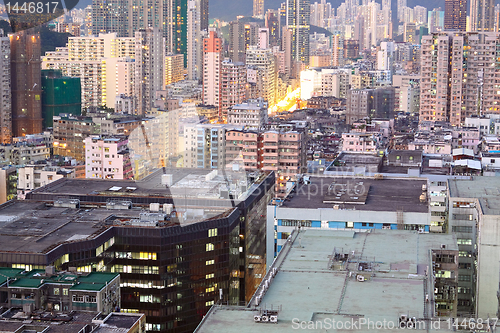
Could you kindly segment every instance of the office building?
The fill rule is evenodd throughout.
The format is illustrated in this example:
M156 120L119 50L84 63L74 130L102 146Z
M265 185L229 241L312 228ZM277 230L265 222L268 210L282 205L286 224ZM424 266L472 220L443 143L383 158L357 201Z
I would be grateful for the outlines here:
M76 116L81 114L81 89L80 78L70 77L63 77L61 71L53 70L42 70L42 106L43 128L45 129L53 126L53 117L58 116L62 113L71 114Z
M218 37L216 31L210 31L209 37L203 40L203 104L216 106L220 111L220 105L221 101L220 97L221 85L221 76L222 50L222 39Z
M135 94L137 97L137 114L143 115L150 111L154 104L155 97L157 91L163 90L164 86L164 62L165 56L164 41L159 28L148 28L135 33Z
M11 93L11 66L10 59L11 55L10 50L10 41L9 37L0 36L0 144L7 144L11 142L12 136L12 116Z
M293 60L307 64L309 63L309 41L310 19L310 0L287 0L286 5L286 28L292 31L292 49L291 51Z
M500 241L496 233L492 231L496 226L500 213L495 202L498 200L498 195L495 191L499 184L495 177L476 177L472 180L449 180L447 184L449 196L447 210L441 214L448 217L448 231L456 235L459 249L458 304L458 312L467 315L474 312L477 317L487 317L492 313L498 313L498 301L497 292L499 288L499 277L497 272L500 268L496 248Z
M464 32L466 31L467 13L467 0L445 0L444 23L444 31L459 31Z
M2 266L30 269L54 266L58 270L68 270L73 267L82 272L120 273L121 313L147 313L147 331L177 332L192 332L214 302L219 298L221 288L223 301L233 304L249 301L265 273L265 244L262 240L265 234L265 207L274 195L274 173L255 173L249 183L245 173L230 172L220 173L215 170L185 169L166 169L166 177L161 169L145 182L63 179L29 193L26 200L1 209L0 216L13 216L4 226L0 262ZM29 223L34 213L37 217L36 231L28 242L22 228L18 228L19 222ZM22 254L11 255L20 246L24 249ZM72 193L71 199L65 197L64 193ZM225 186L229 178L231 188ZM85 212L91 205L95 209Z
M493 79L498 72L495 53L487 51L500 45L500 36L494 33L472 33L437 33L423 37L422 42L421 71L420 121L448 121L455 125L463 124L466 118L472 115L479 115L500 112L499 104L500 96ZM481 57L477 57L478 52L484 55ZM452 84L442 84L448 81ZM436 47L439 52L434 52Z
M350 178L346 179L330 176L326 177L310 177L306 184L299 184L290 200L280 204L269 204L268 209L268 248L273 248L278 252L285 243L287 236L281 237L279 233L284 231L288 234L299 225L303 228L333 229L352 229L356 230L375 229L419 230L423 232L429 232L430 226L429 205L426 200L419 199L423 195L427 196L426 192L427 181L422 179L407 180L397 179L389 179L375 180ZM375 164L376 156L357 153L348 153L344 159L347 163L348 159L362 161L364 157L373 159ZM357 167L351 167L346 163L342 169L345 175ZM308 188L324 189L310 194ZM268 262L272 259L272 255L268 252ZM278 231L278 236L272 236L273 231ZM337 168L332 166L328 170Z
M458 251L455 239L449 235L418 234L414 231L375 230L370 232L300 229L292 228L280 254L274 262L268 261L269 268L265 278L247 306L233 307L219 306L212 309L194 333L223 333L235 331L251 332L257 329L272 333L289 330L293 327L298 330L325 331L325 330L371 332L379 329L386 331L401 327L417 327L434 332L446 332L445 323L449 316L456 315L456 289L457 263ZM424 318L433 318L440 328L431 327ZM440 271L445 271L450 275L442 276ZM431 279L426 276L432 274L437 277ZM405 298L401 294L401 289L405 290Z
M11 66L11 75L12 135L16 137L34 134L41 133L43 120L42 115L42 104L41 65L40 58L41 54L40 34L31 29L16 33L10 36Z

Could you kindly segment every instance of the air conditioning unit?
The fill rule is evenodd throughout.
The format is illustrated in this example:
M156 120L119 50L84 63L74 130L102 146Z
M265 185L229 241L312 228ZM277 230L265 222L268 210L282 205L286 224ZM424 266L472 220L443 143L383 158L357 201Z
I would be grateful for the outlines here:
M260 315L255 315L254 318L254 322L261 322L262 318Z
M261 317L261 321L264 322L268 322L269 321L269 317L264 315L264 316Z
M392 228L389 226L382 226L382 229L390 230Z
M273 323L277 323L278 321L278 316L275 315L271 315L270 318L270 322Z
M441 249L445 249L446 247L446 245L445 244L441 244Z
M365 277L362 275L357 275L356 279L358 280L356 281L363 282L365 281Z

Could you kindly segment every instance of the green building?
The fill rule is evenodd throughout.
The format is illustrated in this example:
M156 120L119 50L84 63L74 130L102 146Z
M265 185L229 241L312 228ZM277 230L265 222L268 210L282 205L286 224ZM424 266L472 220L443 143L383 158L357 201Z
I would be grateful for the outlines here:
M42 70L42 106L43 128L53 127L53 116L57 116L63 113L75 115L81 115L81 83L80 78L70 77L63 77L61 71L55 70Z

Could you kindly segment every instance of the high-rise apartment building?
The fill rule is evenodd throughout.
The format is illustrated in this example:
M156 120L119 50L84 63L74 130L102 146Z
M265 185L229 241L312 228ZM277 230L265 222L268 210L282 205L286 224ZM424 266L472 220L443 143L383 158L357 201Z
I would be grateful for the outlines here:
M279 13L276 11L267 10L269 11L266 13L266 17L265 24L266 28L269 29L269 42L270 46L279 46L280 42L280 30Z
M256 18L263 19L264 17L264 0L253 0L253 17Z
M221 64L220 95L221 101L220 105L221 109L220 112L222 119L227 119L227 112L229 108L244 101L246 92L245 88L247 80L246 69L245 64L240 62L234 64L230 59L226 58Z
M53 117L62 113L76 115L81 115L81 85L80 78L72 77L63 77L61 72L56 70L42 70L42 80L41 78L43 92L42 97L42 105L43 127L45 129L53 126Z
M443 33L430 35L422 37L421 75L420 121L448 121L455 125L463 124L466 117L491 113L500 113L500 91L495 83L495 78L500 71L500 65L498 61L496 52L490 52L500 46L500 36L496 33L483 33L472 32L468 33ZM483 55L478 58L477 54Z
M82 109L94 109L103 105L114 108L114 99L108 93L116 95L125 94L132 97L130 82L136 78L131 68L126 71L115 72L113 68L134 67L135 63L130 60L135 58L135 38L126 37L118 38L116 33L110 34L101 34L97 37L70 37L66 47L58 48L52 52L47 52L43 59L42 69L57 69L62 71L63 76L80 77L82 94L81 98L82 104ZM111 87L112 82L118 83L116 87ZM109 60L116 57L116 62ZM120 78L126 80L121 83Z
M286 7L286 27L292 31L292 56L293 60L307 64L309 64L309 42L310 20L310 0L287 0Z
M116 97L122 95L132 98L134 97L135 87L135 63L133 59L129 58L103 58L101 61L102 95L101 104L109 108L113 108L116 102Z
M150 111L154 104L155 97L157 91L163 90L164 78L164 58L165 50L163 37L159 28L149 28L135 32L136 49L135 60L135 94L137 97L137 109L138 114L142 115Z
M404 23L404 42L409 43L415 43L417 42L416 33L416 27L415 23Z
M168 54L165 58L165 86L166 86L184 79L184 59L183 61L184 56L181 54Z
M200 27L201 21L201 0L188 0L188 6L187 19L188 23L187 36L187 76L189 80L196 80L201 79L202 63L202 53L201 48L202 44Z
M495 0L470 0L470 31L492 32L496 30L494 30L495 22Z
M188 25L188 0L113 0L109 1L103 0L94 0L92 6L92 34L97 35L100 33L116 33L118 37L134 37L136 31L149 28L160 28L162 32L162 36L166 38L166 49L167 53L184 54L184 66L187 67L187 57L188 45L187 41ZM198 6L200 14L200 25L204 31L208 28L208 0L201 0Z
M226 131L234 129L236 127L223 124L191 124L185 123L183 137L185 141L183 156L183 167L186 168L224 169L226 165L225 151L226 145L225 135Z
M466 6L467 4L467 0L445 0L444 28L444 30L449 31L466 31L467 15L467 10Z
M200 30L203 31L207 31L208 33L209 21L209 0L201 0L200 3Z
M277 174L276 181L276 196L284 196L286 192L286 182L291 178L302 172L306 162L305 145L305 134L294 131L263 131L263 132L252 130L228 130L226 133L226 160L229 167L232 164L239 164L244 169L248 171L255 170L272 170Z
M10 41L9 37L3 37L3 33L0 39L0 144L7 144L11 142L12 136L12 117L11 94L11 66L10 59L11 55L10 50Z
M261 97L268 102L269 106L273 106L276 102L277 69L275 56L270 49L260 49L256 46L250 46L247 50L246 64L259 70L259 74L262 80L262 86Z
M220 88L221 90L220 81L221 77L220 77L222 57L222 39L218 37L216 31L210 31L209 37L204 39L203 44L203 103L206 105L212 105L220 108Z
M166 51L169 53L184 54L184 66L187 67L187 49L188 21L188 0L164 0L165 12L164 35L166 39Z
M441 32L444 28L444 11L441 10L441 7L433 9L433 10L428 12L428 25L429 33Z
M128 20L129 0L113 0L109 1L103 0L94 0L92 3L92 13L91 30L93 35L97 35L101 33L109 33L113 32L117 34L117 36L122 37L130 36L129 31Z
M31 29L19 32L10 36L11 64L12 121L12 132L14 137L24 136L28 134L42 133L42 104L41 97L42 93L41 78L41 66L40 57L41 53L40 34Z
M344 51L343 49L344 45L344 41L343 37L339 34L334 34L332 37L332 57L331 62L332 66L338 67L344 65Z
M234 63L239 62L245 62L245 54L246 50L245 45L245 37L244 24L238 20L237 21L233 21L229 23L229 35L228 56Z

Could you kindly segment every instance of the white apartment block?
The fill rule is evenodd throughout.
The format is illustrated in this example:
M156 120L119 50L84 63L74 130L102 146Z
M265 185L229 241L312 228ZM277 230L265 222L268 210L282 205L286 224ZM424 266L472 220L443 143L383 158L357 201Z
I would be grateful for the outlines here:
M109 108L114 108L115 106L117 96L124 95L130 97L134 97L135 67L135 63L133 59L129 58L103 58L101 70L102 72L102 104Z
M377 147L377 141L374 135L365 133L349 132L351 133L342 133L342 151L351 152L375 152Z
M127 145L128 141L125 137L107 137L95 136L93 137L89 137L84 140L85 146L85 178L98 179L130 179L133 177L132 168Z
M228 110L228 116L227 123L231 125L242 126L247 126L253 128L259 128L267 122L268 116L268 103L264 99L260 98L255 100L248 100L241 104L235 105Z
M496 33L470 32L466 33L436 33L422 37L421 74L421 88L420 121L449 121L453 125L462 125L467 117L477 114L500 113L500 90L497 83L500 72L500 34Z
M226 131L237 128L234 126L219 124L207 124L191 123L184 126L184 138L183 168L205 168L212 169L223 168L226 164L225 152L226 150Z
M46 185L52 182L65 177L72 173L74 171L60 168L60 167L41 164L37 165L27 165L17 169L17 173L18 177L17 182L17 198L24 201L26 193L38 188Z

